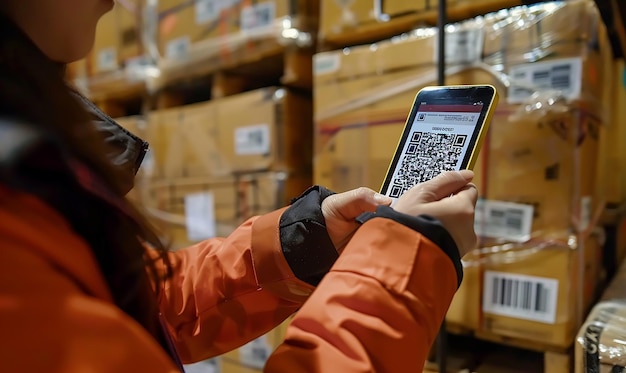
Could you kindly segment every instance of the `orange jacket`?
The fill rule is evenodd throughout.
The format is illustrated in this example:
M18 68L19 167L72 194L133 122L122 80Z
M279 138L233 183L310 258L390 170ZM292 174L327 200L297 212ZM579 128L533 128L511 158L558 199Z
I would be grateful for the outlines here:
M423 235L390 219L376 217L364 223L335 264L316 289L295 277L281 252L278 225L283 209L248 221L227 238L215 238L170 254L181 268L166 285L160 303L180 356L185 363L194 362L229 351L268 331L298 310L288 330L286 339L269 359L265 372L419 372L458 285L454 264L447 254ZM6 372L119 372L177 372L176 365L146 331L115 306L89 247L71 229L63 217L36 198L0 187L0 329L4 342L0 352L0 363Z

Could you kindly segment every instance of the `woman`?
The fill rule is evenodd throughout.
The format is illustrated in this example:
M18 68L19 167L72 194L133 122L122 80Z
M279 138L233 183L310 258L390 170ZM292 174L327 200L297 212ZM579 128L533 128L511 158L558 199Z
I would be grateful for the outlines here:
M244 223L230 237L213 239L170 254L125 197L147 146L68 88L63 81L63 64L82 58L91 49L97 20L113 6L112 0L3 0L0 4L0 272L0 329L5 342L0 352L2 371L44 372L178 372L183 364L198 361L229 351L265 333L297 311L284 342L270 358L266 372L314 372L419 371L462 276L460 257L476 244L472 223L477 190L470 184L472 172L449 172L406 193L391 209L390 200L364 188L336 195L320 187L313 187L287 207Z

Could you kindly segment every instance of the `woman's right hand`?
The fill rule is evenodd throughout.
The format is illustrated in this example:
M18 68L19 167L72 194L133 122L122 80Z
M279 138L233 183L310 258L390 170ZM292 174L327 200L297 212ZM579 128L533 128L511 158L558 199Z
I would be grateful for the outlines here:
M429 215L439 220L453 238L462 257L476 247L477 239L474 229L475 208L478 196L477 188L470 182L474 176L474 172L467 170L459 171L445 172L426 182L417 185L402 195L393 206L395 210L412 216Z

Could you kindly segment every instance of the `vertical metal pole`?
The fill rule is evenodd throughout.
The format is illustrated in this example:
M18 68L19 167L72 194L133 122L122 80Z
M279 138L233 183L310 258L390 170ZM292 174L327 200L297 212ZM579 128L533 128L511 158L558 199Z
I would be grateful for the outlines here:
M438 62L438 85L445 85L445 44L445 29L447 21L447 13L446 0L440 0L438 3Z
M438 54L437 65L438 85L442 86L445 85L445 71L446 67L445 54L445 31L447 20L447 13L446 0L439 0L438 5ZM448 338L448 336L445 319L444 319L436 341L436 354L439 373L447 373Z

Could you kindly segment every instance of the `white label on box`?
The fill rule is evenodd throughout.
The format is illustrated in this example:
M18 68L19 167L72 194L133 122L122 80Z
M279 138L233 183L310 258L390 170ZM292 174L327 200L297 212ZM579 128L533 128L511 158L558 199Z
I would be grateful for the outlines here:
M198 25L217 20L224 5L225 0L196 0L195 8L196 22Z
M341 63L341 57L338 53L334 52L330 52L328 53L322 53L314 56L314 74L320 76L318 75L330 74L335 72L339 70Z
M186 195L184 199L187 236L190 241L200 241L206 239L211 238L216 236L215 205L213 193L209 192L198 193Z
M271 26L275 18L275 4L273 1L269 1L242 8L240 18L240 27L242 31L250 31Z
M192 364L184 365L185 373L221 373L221 367L218 358L213 358L211 359Z
M235 129L234 137L235 143L235 153L239 155L264 155L270 153L270 147L271 143L269 126L265 124L248 126Z
M580 220L579 228L582 232L587 229L591 223L593 213L592 198L591 196L586 196L581 198L580 215Z
M239 350L239 354L241 363L249 367L251 367L262 370L273 350L272 347L267 340L267 336L262 336L242 346Z
M166 58L171 59L184 59L188 57L191 44L190 40L188 36L184 36L173 40L168 43L166 47Z
M141 82L145 81L147 75L147 71L154 67L151 58L148 56L140 56L126 60L125 65L125 70L126 76L129 81L137 82Z
M107 48L99 51L97 61L97 67L99 71L107 71L114 70L118 68L117 54L117 50L114 48Z
M516 242L524 242L530 239L534 211L534 207L531 205L480 199L477 203L475 217L475 230L477 235L482 237L501 238Z
M582 65L582 58L566 58L550 61L529 63L511 67L509 74L511 81L508 99L509 103L521 103L528 99L534 92L544 90L553 90L560 91L563 95L569 99L578 99L581 93Z
M457 30L453 32L446 32L445 49L445 54L446 64L450 65L472 63L480 60L482 56L484 37L484 29L478 29ZM436 42L434 50L434 61L437 62L438 58L438 42Z
M486 271L484 275L483 290L483 312L485 313L550 324L554 324L556 320L558 289L559 285L557 279L530 276L492 271Z

